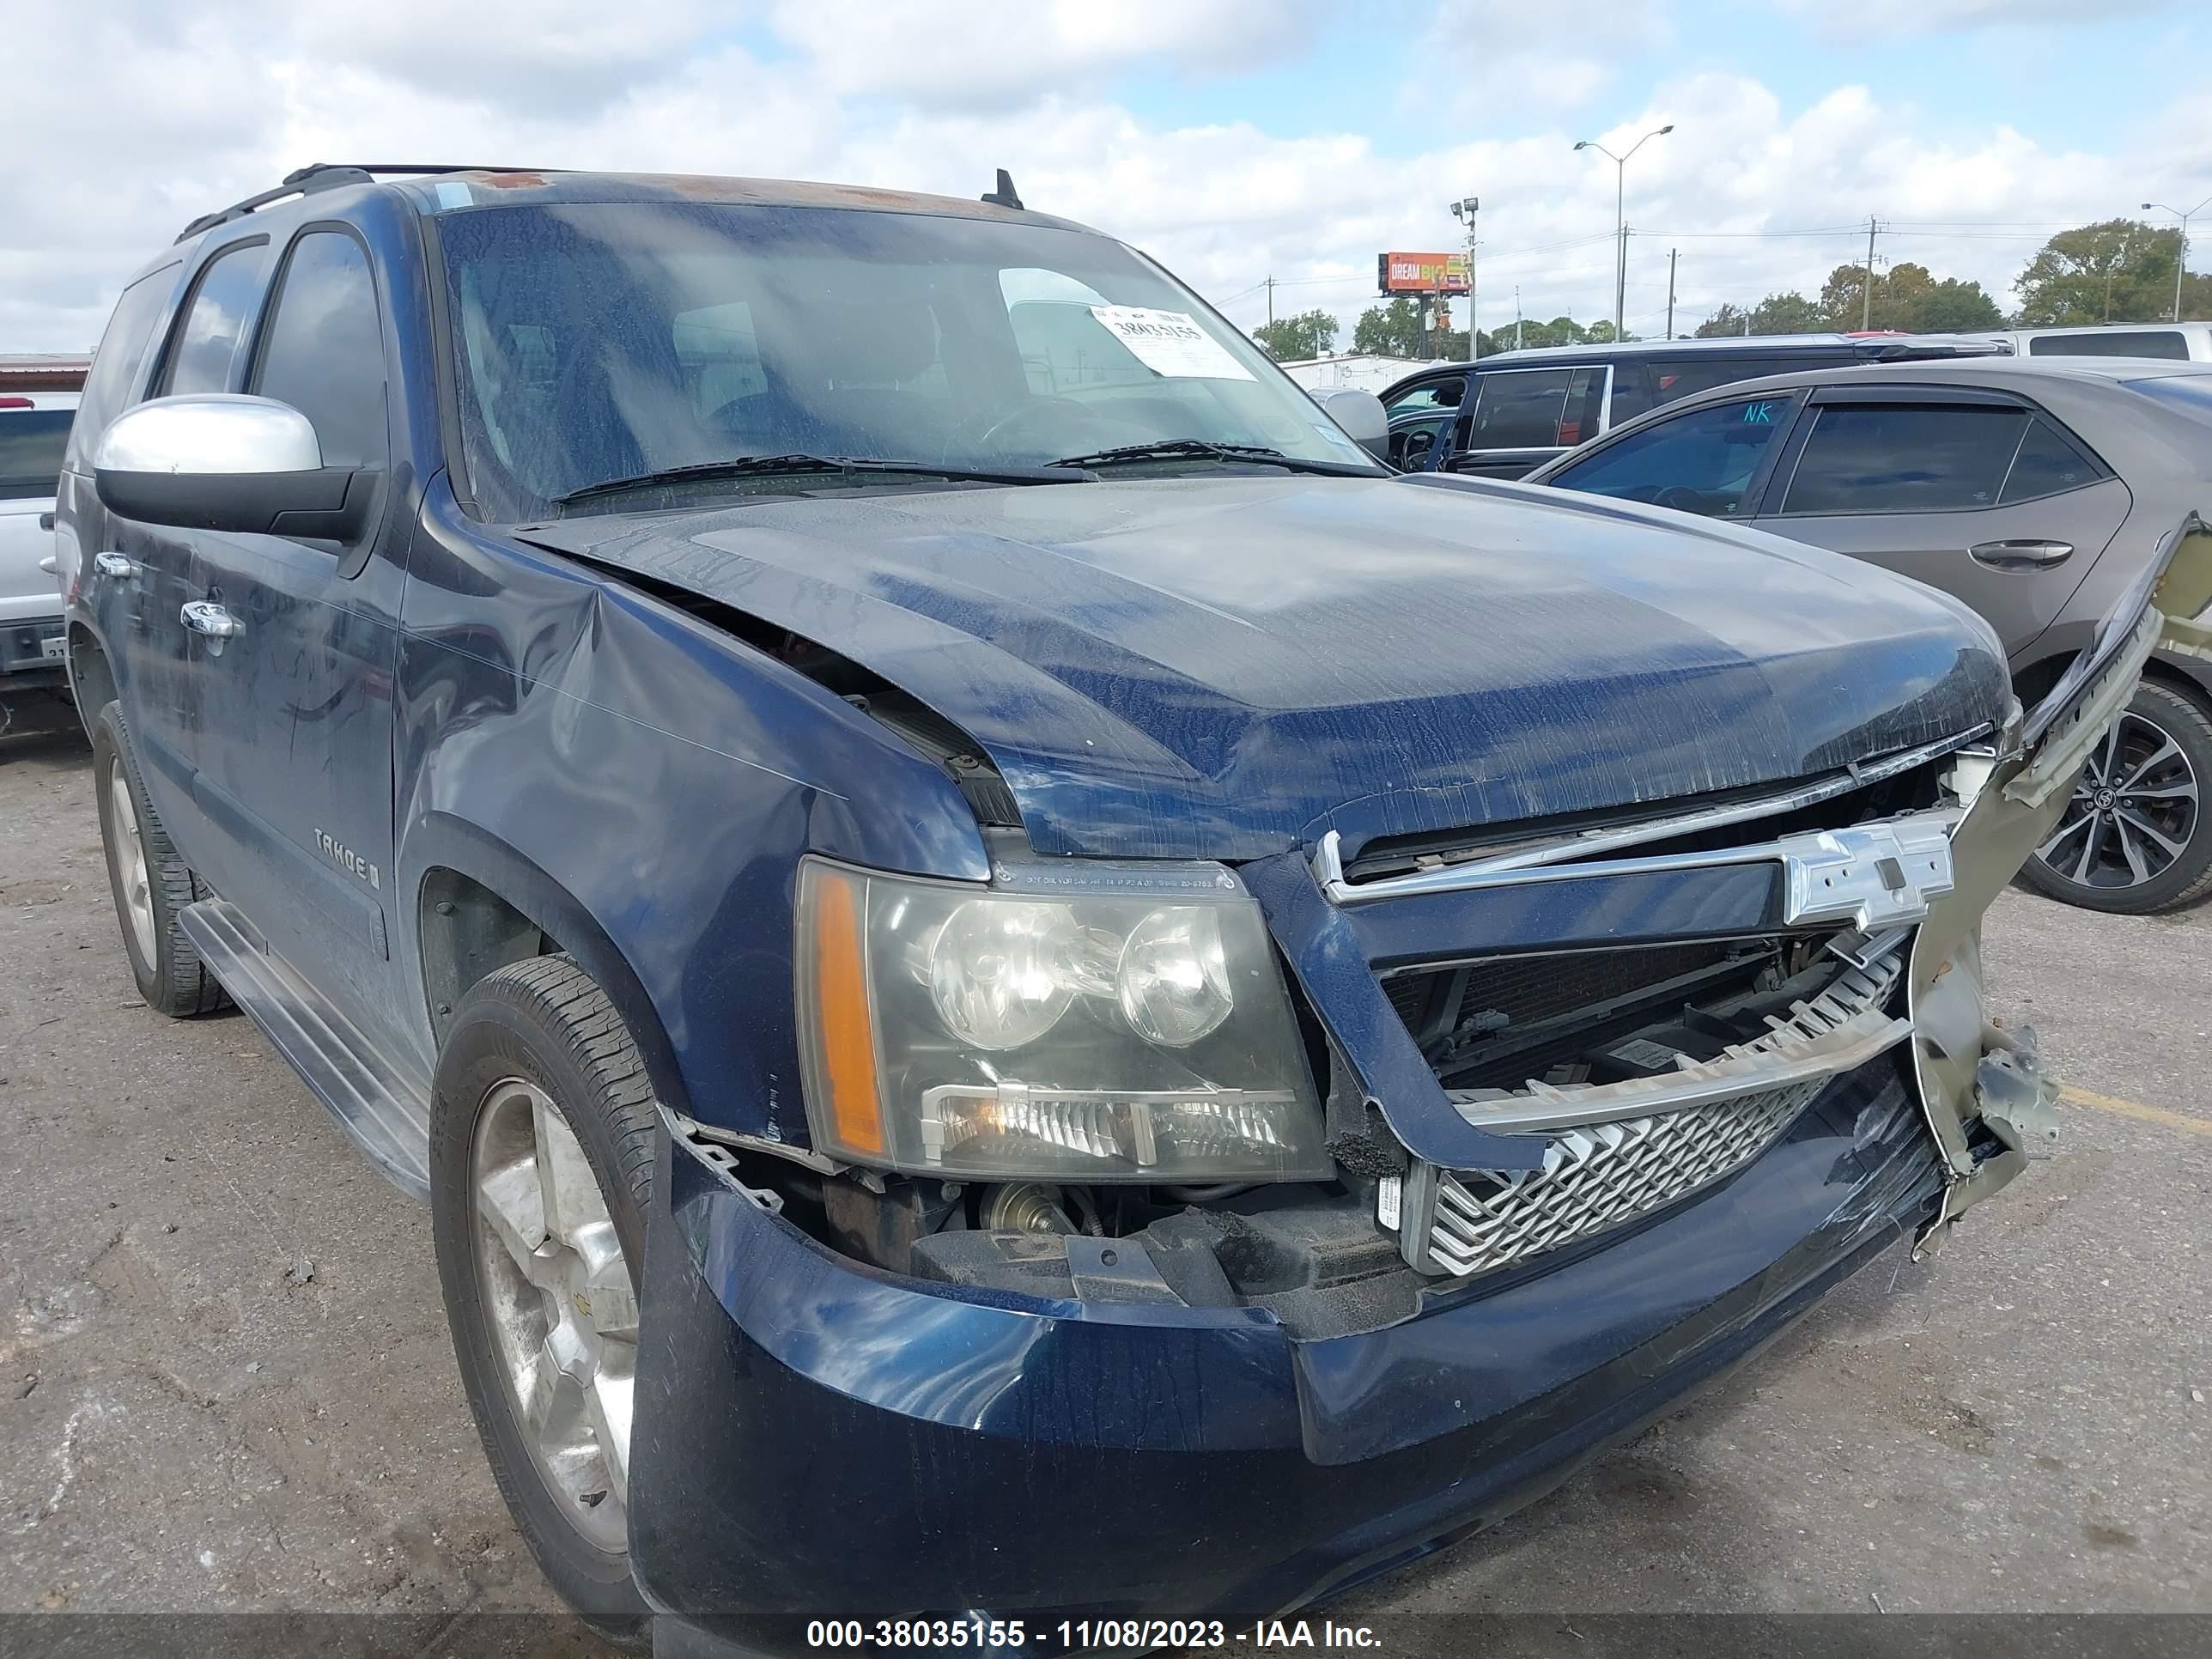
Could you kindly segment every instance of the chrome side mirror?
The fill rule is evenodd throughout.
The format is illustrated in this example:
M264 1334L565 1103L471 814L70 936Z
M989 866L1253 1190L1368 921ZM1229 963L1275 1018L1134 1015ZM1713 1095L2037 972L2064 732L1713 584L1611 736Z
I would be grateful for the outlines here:
M1371 392L1352 387L1316 388L1310 394L1323 412L1346 433L1360 447L1378 460L1388 460L1389 424L1387 414L1378 398Z
M94 465L99 497L108 510L125 518L178 527L345 541L359 535L376 488L375 472L325 465L313 426L301 411L274 399L233 394L194 394L156 398L126 410L107 427L94 448Z

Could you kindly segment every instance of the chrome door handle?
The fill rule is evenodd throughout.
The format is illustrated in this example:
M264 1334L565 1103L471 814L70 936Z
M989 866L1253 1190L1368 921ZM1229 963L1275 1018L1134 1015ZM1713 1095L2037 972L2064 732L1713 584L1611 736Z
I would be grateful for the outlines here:
M242 633L245 626L220 604L204 600L185 602L180 609L180 619L185 627L191 631L218 639L228 639Z
M116 579L127 580L134 577L138 570L136 563L127 556L114 551L101 551L95 556L94 562L96 569L99 573Z
M2056 567L2074 553L2073 544L2061 541L2030 538L1991 541L1973 545L1968 550L1972 558L1989 568L2000 570L2030 571Z

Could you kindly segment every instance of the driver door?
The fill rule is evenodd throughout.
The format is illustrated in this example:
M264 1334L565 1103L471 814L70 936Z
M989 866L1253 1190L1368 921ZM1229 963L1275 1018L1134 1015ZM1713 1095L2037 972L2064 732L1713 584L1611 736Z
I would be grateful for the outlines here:
M408 523L388 488L361 537L350 544L249 533L194 532L186 599L212 608L232 633L193 635L204 702L197 738L195 799L220 831L221 866L209 872L222 896L240 906L273 950L325 994L373 1009L385 1004L392 910L392 688ZM349 228L328 224L306 227L285 250L244 389L297 408L313 424L325 465L390 471L384 333L368 252Z

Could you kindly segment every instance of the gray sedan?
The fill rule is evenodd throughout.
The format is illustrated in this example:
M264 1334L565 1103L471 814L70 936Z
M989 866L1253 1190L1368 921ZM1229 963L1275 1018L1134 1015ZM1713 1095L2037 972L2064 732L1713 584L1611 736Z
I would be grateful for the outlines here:
M1534 471L1526 481L1729 520L1870 562L1936 586L1974 606L2002 635L2022 703L2032 707L2085 645L2165 535L2195 511L2212 520L2212 365L2081 359L2036 362L1984 356L1804 372L1729 386L1678 402L1623 425ZM2022 873L2047 895L2089 908L2137 914L2178 908L2212 891L2212 817L2199 793L2212 785L2212 661L2161 650L2131 705L2090 759L2066 814Z

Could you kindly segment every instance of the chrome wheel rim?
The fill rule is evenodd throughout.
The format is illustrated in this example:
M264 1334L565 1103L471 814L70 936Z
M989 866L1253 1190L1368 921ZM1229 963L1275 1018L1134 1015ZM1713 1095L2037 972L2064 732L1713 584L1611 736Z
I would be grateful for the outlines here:
M478 1262L493 1348L505 1376L514 1419L548 1489L581 1537L599 1549L617 1555L627 1550L627 1469L638 1325L635 1292L605 1199L576 1136L546 1092L526 1079L510 1077L493 1085L481 1103L472 1153L472 1182L479 1227Z
M139 823L119 758L112 758L107 776L111 824L115 845L118 877L127 923L142 961L150 968L156 964L155 932L149 872Z
M2143 715L2124 711L2090 756L2064 814L2034 855L2052 875L2079 886L2123 890L2144 884L2163 875L2184 853L2198 828L2199 783L2185 752L2164 728Z

